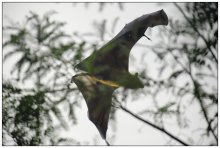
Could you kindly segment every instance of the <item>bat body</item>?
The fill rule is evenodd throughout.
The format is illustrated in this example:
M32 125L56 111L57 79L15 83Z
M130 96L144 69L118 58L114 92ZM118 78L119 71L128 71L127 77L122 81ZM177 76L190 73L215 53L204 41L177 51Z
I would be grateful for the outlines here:
M162 10L153 13L147 14L140 17L125 25L125 27L111 40L98 50L94 52L88 57L75 66L77 68L86 72L86 74L80 74L73 76L72 81L74 81L83 95L86 101L88 108L89 119L95 124L103 138L106 139L106 134L108 122L109 115L111 106L111 102L112 92L119 87L130 88L132 89L143 88L144 86L140 80L137 75L133 75L128 71L129 55L132 48L136 43L144 34L148 27L153 27L159 25L168 25L168 19L166 13Z

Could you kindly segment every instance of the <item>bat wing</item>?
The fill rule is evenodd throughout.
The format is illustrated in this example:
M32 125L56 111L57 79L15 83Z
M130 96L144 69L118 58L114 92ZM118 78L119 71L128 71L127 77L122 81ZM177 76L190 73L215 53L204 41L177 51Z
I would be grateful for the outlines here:
M72 80L74 81L81 92L86 102L88 109L88 114L89 118L95 125L101 134L102 138L106 139L106 133L108 125L109 115L111 107L111 100L112 94L117 87L122 86L129 88L142 88L143 85L137 76L130 74L128 70L128 66L129 54L132 48L136 43L144 34L148 27L153 27L159 25L168 25L168 19L166 13L162 10L153 13L147 14L140 17L136 19L128 24L110 41L97 51L93 53L87 58L75 66L77 68L87 72L87 74L81 74L73 76Z
M88 116L90 120L94 123L103 139L106 139L106 132L108 127L108 123L110 111L111 109L112 95L113 91L117 88L117 86L112 84L108 85L103 83L96 78L86 74L78 74L80 75L75 75L72 79L75 83L79 89L83 96L86 102L88 109Z
M138 77L133 75L129 73L128 68L129 58L129 54L132 48L136 43L144 34L148 27L153 27L159 25L168 25L168 19L166 13L162 10L156 12L144 15L136 19L129 23L110 41L97 51L94 52L88 57L77 65L76 64L76 68L87 72L90 74L101 78L101 79L113 81L127 88L143 88L143 85ZM135 86L128 84L127 80L136 84ZM133 78L131 79L125 79L127 78Z
M106 134L108 123L111 106L112 98L111 99L113 91L109 90L106 89L110 89L106 87L102 85L104 84L97 84L96 88L97 88L96 92L94 93L96 94L93 98L89 99L85 99L88 101L86 101L88 108L88 114L89 118L95 125L99 131L102 137L102 138L106 139ZM110 91L112 92L109 92Z

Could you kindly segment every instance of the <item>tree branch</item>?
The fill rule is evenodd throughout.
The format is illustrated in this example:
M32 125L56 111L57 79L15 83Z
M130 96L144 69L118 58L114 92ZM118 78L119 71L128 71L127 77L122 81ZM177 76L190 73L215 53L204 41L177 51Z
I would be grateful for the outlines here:
M186 15L182 9L178 4L174 2L174 4L179 10L187 21L192 27L197 34L202 38L206 45L208 49L212 55L213 57L216 62L217 63L218 63L218 59L217 58L213 52L209 43L206 39L199 31L193 24L190 20Z
M200 95L200 94L194 96L198 99L201 109L202 109L202 112L208 125L208 130L210 130L216 141L218 144L218 139L217 135L215 135L213 128L211 126L211 120L209 120L207 111L206 111L204 103ZM199 84L193 79L192 75L190 76L193 82L195 91L197 90L198 92L201 91L197 89L199 89Z
M215 134L214 131L211 126L210 123L207 113L207 112L204 105L203 101L200 95L196 95L194 94L197 99L198 99L200 106L202 110L202 112L208 125L208 129L210 130L216 141L218 144L218 138ZM172 50L171 52L168 48L168 50L175 60L183 69L184 71L185 69L186 74L187 72L194 86L194 92L195 90L195 89L199 89L199 85L195 79L194 79L192 74L191 72L191 65L189 65L189 69L190 69L189 71L177 58L172 52ZM203 89L202 91L204 92Z
M214 131L210 124L209 118L208 117L207 112L204 105L203 101L200 95L196 95L194 96L198 99L200 107L201 107L202 111L203 114L208 125L208 129L210 130L216 141L218 144L218 139L217 135L215 135ZM190 69L189 71L177 58L172 52L172 51L168 49L168 50L177 63L183 68L184 71L185 69L186 74L187 72L194 86L194 90L196 89L200 89L198 88L199 86L197 82L193 77L192 72L191 74L191 65L189 65L189 69ZM203 92L205 91L203 90L202 90Z
M40 90L46 93L53 93L61 91L68 91L66 90L71 91L79 90L76 88L70 88L66 87L68 88L64 87L65 88L55 89L48 89ZM30 92L34 92L37 90L33 89L27 89L26 88L22 89L23 91Z
M177 141L183 145L186 146L188 146L188 144L184 142L175 136L170 133L166 130L165 129L155 125L152 123L144 119L133 113L120 104L119 107L124 111L137 119L145 123L158 130L166 134L172 138L173 139ZM116 101L119 103L117 100Z

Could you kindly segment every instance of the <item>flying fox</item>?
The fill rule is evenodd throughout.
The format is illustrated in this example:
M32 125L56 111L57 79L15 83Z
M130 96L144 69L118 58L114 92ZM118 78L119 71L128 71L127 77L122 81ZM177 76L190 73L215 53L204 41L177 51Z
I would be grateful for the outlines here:
M115 90L120 87L123 87L127 89L134 89L143 88L144 86L137 74L135 75L131 74L128 70L129 62L129 54L132 48L137 42L141 37L145 36L144 34L148 27L152 27L160 25L168 25L168 18L164 10L160 10L155 12L143 15L137 18L124 26L120 32L111 40L98 50L93 52L90 56L86 58L74 67L81 70L85 73L78 74L72 77L71 82L75 83L82 94L86 102L88 109L88 116L90 120L94 123L97 128L103 139L106 139L106 132L107 132L109 116L111 108L112 99L112 95Z

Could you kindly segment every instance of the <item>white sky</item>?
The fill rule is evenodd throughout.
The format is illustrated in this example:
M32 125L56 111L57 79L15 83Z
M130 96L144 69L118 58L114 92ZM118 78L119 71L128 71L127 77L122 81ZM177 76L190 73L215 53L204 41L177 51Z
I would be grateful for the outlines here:
M81 33L91 32L93 30L92 26L93 20L100 21L105 18L111 23L117 16L120 18L115 31L115 36L125 24L142 15L156 11L162 9L166 12L169 18L173 17L177 18L181 18L180 15L173 6L173 4L169 4L165 6L152 3L126 3L124 6L124 11L120 11L117 5L112 5L106 6L102 12L98 11L98 4L91 4L86 10L84 5L79 3L75 6L70 3L3 3L3 26L7 24L7 21L5 21L5 16L10 18L16 22L20 22L24 21L24 16L27 15L30 10L37 13L41 15L50 10L54 10L59 12L52 17L57 20L62 21L67 23L64 29L66 32L71 33L77 31ZM113 143L111 143L112 130L110 125L107 132L107 139L111 144L118 145L163 145L167 142L168 138L167 136L149 126L144 124L127 114L122 111L118 111L117 114L116 132L116 136ZM81 109L76 109L76 114L78 118L78 125L66 131L59 133L62 135L71 137L81 142L89 140L90 144L94 144L94 137L96 138L97 144L106 145L99 135L98 131L92 123L88 120L87 113L87 109L85 101ZM190 131L195 128L199 125L202 126L200 121L201 117L194 111L198 109L196 105L192 108L188 108L191 115L192 124L193 128L184 133L189 135ZM9 74L12 62L8 62L3 68L3 75L6 79ZM171 125L166 129L175 135L179 132L176 127ZM133 49L131 53L136 57L140 57L143 52L140 50ZM137 65L130 65L130 71L137 71ZM147 44L152 44L146 39L141 39L140 43ZM154 65L152 60L152 67L146 67L149 69L155 69ZM130 106L135 113L137 103L135 107L131 105ZM142 102L137 105L140 105L143 103L150 103L147 99L146 102ZM153 31L158 29L155 26L152 30ZM149 55L147 61L151 61L150 56ZM199 139L198 134L194 139ZM110 36L106 41L111 40ZM156 40L150 36L149 36L152 40Z

